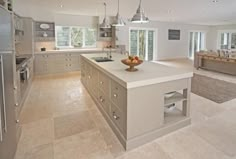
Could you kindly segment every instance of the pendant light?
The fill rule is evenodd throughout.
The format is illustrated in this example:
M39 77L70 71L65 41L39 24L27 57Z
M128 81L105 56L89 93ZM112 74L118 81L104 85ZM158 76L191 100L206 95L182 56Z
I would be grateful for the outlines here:
M115 18L115 22L111 25L116 26L122 26L126 25L119 13L119 0L118 1L118 11L116 17Z
M106 3L104 3L105 12L105 16L102 23L100 24L100 28L111 28L111 26L108 22L106 14Z
M139 6L136 12L136 13L131 20L132 23L148 23L149 21L148 17L146 17L144 11L141 6L141 0L140 1Z

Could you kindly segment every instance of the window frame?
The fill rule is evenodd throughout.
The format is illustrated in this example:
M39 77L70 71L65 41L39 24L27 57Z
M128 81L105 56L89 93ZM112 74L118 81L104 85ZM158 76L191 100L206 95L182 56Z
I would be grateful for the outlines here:
M229 50L236 51L236 48L234 49L231 48L232 44L232 34L235 33L236 33L236 30L218 30L217 41L217 49L220 50ZM221 34L225 34L223 33L229 34L229 41L228 48L226 49L221 49Z
M157 59L157 50L158 34L158 28L154 28L138 27L129 27L129 40L128 38L129 44L128 42L129 46L128 45L129 49L129 53L131 53L131 46L130 48L131 40L130 42L131 33L130 35L131 30L135 30L138 31L138 34L140 30L145 30L146 32L146 37L148 37L148 31L154 31L153 40L153 58L152 62L153 61ZM146 38L146 46L145 59L143 60L149 60L147 59L148 57L148 38ZM136 49L138 50L137 55L139 55L139 47ZM139 46L139 37L138 39L137 46Z
M192 57L190 57L190 55L189 48L190 50L189 46L190 48L190 42L191 38L190 40L190 34L191 32L196 33L196 32L201 33L205 34L204 35L204 39L203 43L202 41L200 45L204 46L201 48L199 48L199 51L203 49L204 51L206 49L207 39L207 31L203 30L189 30L188 33L188 58L193 60L194 58L194 52Z
M85 29L94 29L95 31L95 37L96 35L97 36L97 28L96 27L92 27L76 26L70 26L62 25L59 25L55 26L55 42L56 48L65 49L74 49L78 47L74 47L71 42L71 32L72 28L81 28L83 33L83 43L81 48L96 48L97 44L97 37L96 37L96 40L95 45L93 46L86 46L85 43L86 43L85 40L86 42L85 37ZM57 27L67 27L71 28L68 30L70 31L69 34L69 44L71 45L67 46L58 46L57 39L58 39L57 36Z

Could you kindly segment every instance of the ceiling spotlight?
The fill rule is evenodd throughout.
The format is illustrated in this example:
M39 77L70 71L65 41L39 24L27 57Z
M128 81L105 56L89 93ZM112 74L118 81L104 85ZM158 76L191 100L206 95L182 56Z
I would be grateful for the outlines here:
M214 0L211 2L215 3L220 2L218 0Z
M61 3L60 7L63 8L63 5Z

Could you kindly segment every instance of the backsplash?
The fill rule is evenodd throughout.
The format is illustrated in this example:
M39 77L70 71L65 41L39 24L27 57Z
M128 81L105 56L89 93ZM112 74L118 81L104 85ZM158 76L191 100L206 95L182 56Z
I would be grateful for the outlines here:
M35 42L35 50L36 52L41 51L41 48L46 48L46 50L54 50L55 48L55 42L53 41L49 42Z
M37 52L41 51L41 48L46 48L46 50L54 50L56 49L55 42L53 41L49 41L51 42L35 42L35 51ZM111 42L97 41L97 48L102 48L107 47L111 45Z

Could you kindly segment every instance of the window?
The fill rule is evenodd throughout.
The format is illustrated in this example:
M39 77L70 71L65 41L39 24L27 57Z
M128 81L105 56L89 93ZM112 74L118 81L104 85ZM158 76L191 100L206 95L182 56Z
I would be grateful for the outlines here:
M81 47L79 48L90 47L96 47L96 41L97 37L96 30L95 28L74 27L64 26L56 26L56 46L60 48L74 48Z
M131 30L130 28L129 37L130 37L129 40L130 46L129 50L131 55L138 56L143 59L149 61L153 60L154 58L156 40L155 39L156 31L153 29L145 29L139 28L141 29L136 28L132 28Z
M236 50L236 31L219 31L219 40L218 40L219 42L218 49L229 49Z
M205 41L206 39L205 34L206 36L205 32L195 31L191 31L189 34L189 58L191 59L195 58L194 57L195 52L197 52L201 50L205 50Z

